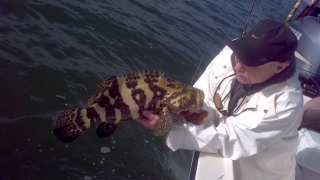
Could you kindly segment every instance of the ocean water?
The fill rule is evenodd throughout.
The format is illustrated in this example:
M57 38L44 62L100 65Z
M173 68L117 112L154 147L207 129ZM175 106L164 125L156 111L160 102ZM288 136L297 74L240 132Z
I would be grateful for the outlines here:
M111 138L100 139L96 136L94 126L70 144L61 143L51 132L54 117L59 110L70 107L85 107L88 99L100 82L106 77L146 69L155 69L163 71L167 77L189 84L203 72L206 66L223 47L226 42L241 36L252 2L251 0L236 1L224 0L209 1L157 0L150 1L146 0L110 0L0 0L0 160L0 179L10 180L21 179L142 179L187 180L193 151L181 150L173 152L166 147L163 137L154 137L149 130L132 121L125 122ZM268 18L283 21L297 1L269 0L258 0L253 10L248 29L260 20Z

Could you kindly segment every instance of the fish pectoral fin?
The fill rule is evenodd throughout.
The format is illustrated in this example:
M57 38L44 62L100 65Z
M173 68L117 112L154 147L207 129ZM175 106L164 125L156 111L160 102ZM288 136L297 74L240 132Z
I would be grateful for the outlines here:
M96 133L99 138L105 138L110 136L115 132L118 127L122 125L124 121L121 121L117 124L116 124L112 122L104 122L100 123L96 130Z
M166 135L172 130L174 123L174 122L172 114L168 111L163 111L161 114L160 119L157 124L154 130L153 129L153 133L155 136L159 136Z

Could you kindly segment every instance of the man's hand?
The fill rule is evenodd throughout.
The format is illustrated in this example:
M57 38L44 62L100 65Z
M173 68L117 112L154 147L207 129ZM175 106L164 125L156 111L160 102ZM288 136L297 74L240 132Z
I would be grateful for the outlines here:
M179 116L178 114L178 119L184 122L184 121L187 122L197 125L203 124L202 123L206 120L204 119L208 116L208 112L205 110L200 113L192 113L188 111L184 111L180 112Z
M180 121L192 123L196 125L199 125L203 123L208 115L208 113L206 110L200 113L192 113L188 111L182 111L178 116L178 118ZM146 118L141 118L135 119L135 120L145 127L150 129L154 129L160 118L160 116L152 113L151 111L145 110L144 109L143 114L145 117Z
M144 118L142 118L134 119L138 122L145 127L150 129L154 129L156 125L160 118L160 116L152 113L151 111L145 110L141 113L146 117Z

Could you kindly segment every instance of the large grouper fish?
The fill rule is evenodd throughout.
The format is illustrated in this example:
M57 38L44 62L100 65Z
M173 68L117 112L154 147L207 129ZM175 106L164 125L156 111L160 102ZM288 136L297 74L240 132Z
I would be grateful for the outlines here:
M96 130L97 135L101 138L108 137L113 134L120 125L127 120L141 118L143 110L149 110L155 114L160 115L160 119L152 133L157 136L166 135L172 128L174 123L174 119L173 115L177 115L182 111L191 113L198 113L203 112L202 108L204 96L203 91L193 87L174 80L169 79L165 77L162 72L155 70L149 71L147 70L119 76L111 76L103 81L89 99L87 103L88 108L72 108L61 110L55 118L53 128L53 132L58 139L63 142L68 143L73 141L84 131L95 124L100 123Z

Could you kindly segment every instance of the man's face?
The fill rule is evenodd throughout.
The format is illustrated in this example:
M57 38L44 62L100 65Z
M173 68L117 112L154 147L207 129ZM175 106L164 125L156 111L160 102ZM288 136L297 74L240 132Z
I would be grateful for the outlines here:
M267 80L273 77L274 75L279 73L286 68L289 64L288 62L271 62L258 66L254 67L250 67L243 64L240 59L236 56L235 57L235 66L234 68L236 72L236 77L239 82L243 84L253 84L265 82Z

